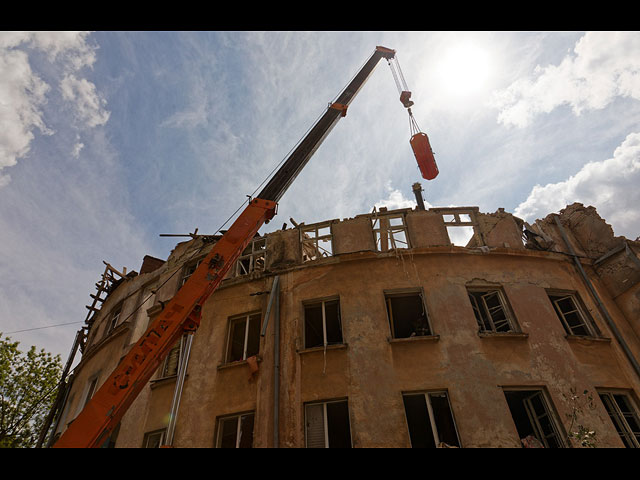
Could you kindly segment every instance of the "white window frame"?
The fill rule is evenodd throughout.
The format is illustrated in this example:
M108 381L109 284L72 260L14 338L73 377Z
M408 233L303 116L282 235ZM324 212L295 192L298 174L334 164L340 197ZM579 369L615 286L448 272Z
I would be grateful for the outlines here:
M236 316L229 318L229 325L227 337L227 345L225 359L225 363L230 363L238 361L246 361L248 353L249 331L250 322L252 317L259 316L259 325L261 325L262 319L261 312L253 312ZM230 360L231 352L232 335L235 325L243 322L244 320L245 326L242 360Z
M158 444L160 448L161 447L162 447L165 441L166 431L166 427L165 429L157 430L145 433L143 440L143 448L150 448L149 443L150 439L158 435L160 435L160 439Z
M336 301L338 303L337 307L338 313L338 320L340 328L342 340L339 344L344 344L344 337L342 329L342 320L340 298L337 297L324 298L326 299L303 301L303 313L306 307L321 305L322 317L323 343L323 347L328 346L327 334L326 315L325 305L327 303ZM303 339L305 348L316 348L314 347L307 347L306 342L306 312L303 315Z
M424 396L433 436L436 447L440 445L441 441L440 440L435 417L431 403L431 395L440 395L444 394L447 400L455 431L459 445L461 445L459 432L447 390L433 390L435 391L415 392L407 392L403 393L403 396L413 396L422 395ZM407 421L407 429L408 427L408 419L406 419L406 409L405 411L405 418Z
M233 267L231 277L237 277L247 275L255 271L264 271L266 263L266 236L253 239L238 258ZM247 259L249 264L247 269L242 261L246 261Z
M418 296L420 298L423 310L426 320L429 332L427 336L434 335L429 314L427 308L423 289L413 289L409 290L396 290L384 291L385 300L385 304L387 311L391 333L391 338L414 338L412 337L396 337L395 332L395 323L392 304L392 299L400 297Z
M122 313L123 307L123 302L120 302L110 313L109 325L107 330L107 334L110 334L117 327Z
M241 440L241 434L242 418L249 416L253 416L254 420L253 428L255 429L255 412L251 411L253 412L248 412L221 417L218 419L218 423L216 437L216 448L221 448L223 427L223 423L230 420L235 419L236 421L236 443L235 448L239 448Z
M559 317L568 335L577 336L585 336L574 332L574 328L582 326L586 329L589 337L598 337L598 333L595 324L589 315L584 310L580 299L577 292L547 290L548 297L554 306L554 311ZM576 327L571 327L564 316L570 313L577 313L582 323ZM560 302L567 299L571 300L574 309L568 312L564 312L559 305ZM550 297L559 297L555 299Z
M624 436L634 448L640 448L640 440L638 440L632 430L614 398L613 395L619 395L624 396L630 405L632 410L631 414L635 417L636 422L640 425L640 411L633 397L627 391L607 390L598 390L597 392L615 428L616 421L622 429ZM615 415L615 422L603 398L603 396L607 397L608 401L613 408L613 412ZM617 432L620 437L622 432Z
M508 302L504 293L500 287L485 287L479 286L477 287L467 287L468 298L474 311L474 318L478 320L477 315L480 315L482 325L478 324L481 333L515 333L519 332L519 328L512 313ZM501 309L504 314L506 323L509 327L509 331L498 330L494 321L492 314L496 310L495 306L493 309L488 306L486 300L492 296L497 296ZM481 296L482 303L478 303L477 299L472 293L478 294L483 293ZM486 321L489 321L490 330L486 329Z

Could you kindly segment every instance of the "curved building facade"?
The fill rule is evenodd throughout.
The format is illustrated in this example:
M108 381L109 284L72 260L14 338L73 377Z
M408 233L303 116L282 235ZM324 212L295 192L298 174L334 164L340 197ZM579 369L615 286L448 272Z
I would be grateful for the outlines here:
M594 442L594 433L580 439L571 438L581 425L585 432L594 432L597 447L640 447L640 242L616 236L593 208L575 204L530 225L504 211L482 214L476 207L386 210L349 219L303 224L255 238L220 287L206 302L199 331L179 343L135 401L105 447L579 447ZM88 323L80 362L75 369L56 423L59 435L172 297L216 239L200 237L178 244L165 261L146 257L140 272L122 276ZM459 232L470 234L462 247L453 244Z

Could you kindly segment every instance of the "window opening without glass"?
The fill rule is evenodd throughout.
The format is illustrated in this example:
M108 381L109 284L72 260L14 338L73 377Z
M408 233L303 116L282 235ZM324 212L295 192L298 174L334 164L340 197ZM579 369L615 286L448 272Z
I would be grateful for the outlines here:
M340 400L315 403L305 405L305 426L306 448L352 448L348 407L348 400Z
M508 308L506 300L502 291L498 289L468 289L468 295L478 324L481 332L512 332L517 330L514 321Z
M403 249L410 248L404 214L390 214L388 215L376 215L371 218L376 250L381 252L398 249Z
M229 334L226 363L239 361L243 361L252 356L257 355L259 351L260 339L261 313L253 313L231 318L229 322Z
M163 430L158 430L151 432L146 433L144 437L143 444L143 448L160 448L164 444L166 429L161 429Z
M331 222L305 226L301 226L300 230L303 262L329 257L333 256L333 248L331 226Z
M603 403L616 430L622 441L627 448L640 448L640 421L638 411L630 396L622 393L614 392L598 392L599 396Z
M528 446L538 446L546 448L557 448L564 447L564 443L558 429L556 420L552 414L545 396L542 390L505 390L505 396L521 442L523 447Z
M255 271L257 272L264 271L266 258L266 237L253 239L240 256L234 265L232 272L232 277L247 275Z
M598 332L597 328L582 306L581 302L575 293L560 294L556 294L549 292L548 295L558 316L562 323L565 330L569 335L584 336L597 336Z
M304 330L305 348L311 348L330 345L343 344L339 299L329 299L331 300L304 303Z
M413 292L411 293L385 294L385 301L393 338L408 338L418 336L424 336L432 334L424 301L423 296L421 292Z
M412 448L432 448L446 446L461 447L455 423L446 391L434 392L403 394L403 400Z
M254 421L255 414L253 412L242 414L226 417L219 419L216 446L218 448L252 448L253 439Z

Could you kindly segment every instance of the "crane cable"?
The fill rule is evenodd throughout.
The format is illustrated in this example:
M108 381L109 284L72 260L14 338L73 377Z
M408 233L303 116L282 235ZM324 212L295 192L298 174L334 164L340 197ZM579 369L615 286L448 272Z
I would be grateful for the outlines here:
M391 70L399 94L402 96L404 92L408 92L409 90L398 60L396 55L391 59L387 59L387 62ZM421 131L412 113L410 106L406 106L409 116L409 121L410 131L412 136L417 133Z

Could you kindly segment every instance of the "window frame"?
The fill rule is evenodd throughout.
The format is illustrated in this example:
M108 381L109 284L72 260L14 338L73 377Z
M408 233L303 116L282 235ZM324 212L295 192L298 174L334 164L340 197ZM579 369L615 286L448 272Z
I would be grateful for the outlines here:
M109 322L106 333L108 335L115 330L122 315L124 301L121 301L113 308L109 314Z
M306 402L303 409L304 413L304 426L305 448L315 448L309 446L308 415L308 408L315 406L322 405L323 432L324 436L324 448L330 448L329 441L329 430L328 426L329 422L327 412L327 405L335 403L345 403L347 407L347 416L349 431L349 442L351 447L353 447L353 436L351 424L351 415L349 405L348 398L341 398L337 399Z
M384 297L385 308L390 329L391 339L418 338L430 336L433 336L434 334L423 288L415 288L413 289L403 289L385 290L383 291ZM396 298L413 296L416 295L420 296L421 303L426 320L429 332L427 335L418 335L406 337L395 337L395 324L393 318L393 309L390 303L391 298Z
M193 260L186 262L183 267L182 274L178 289L182 288L186 282L199 266L206 257L207 256L203 256L198 259Z
M321 348L327 347L331 345L345 345L342 318L340 296L332 296L318 299L306 300L302 302L303 320L302 324L303 328L302 336L304 349ZM307 341L306 337L307 329L307 320L306 311L307 307L318 306L316 305L321 304L322 318L323 341L322 345L311 346L307 346ZM338 343L328 343L326 317L326 309L325 304L333 301L337 302L337 309L338 321L340 332L341 341Z
M631 409L631 413L635 419L636 423L640 426L640 411L633 395L631 391L610 389L597 389L598 395L617 433L621 438L622 443L629 449L629 446L622 437L623 432L624 436L631 445L631 448L640 448L640 438L636 437L626 419L625 413L621 411L619 406L613 397L615 395L623 396ZM616 416L615 421L603 397L603 396L608 398ZM618 425L623 431L618 431Z
M172 378L177 376L180 369L180 364L182 359L184 340L187 334L184 334L169 351L165 359L162 364L160 371L159 380L164 379ZM172 353L177 350L177 361L176 359L175 373L169 373L168 370L170 361L172 357Z
M303 263L326 258L334 257L333 231L332 226L334 221L327 221L309 225L299 225L299 230L302 261ZM328 241L330 245L331 250L329 251L319 245L319 241ZM320 231L329 228L329 234L321 234ZM307 252L315 252L315 257ZM309 236L309 233L313 233L313 236Z
M250 357L259 353L260 349L260 328L258 328L258 351L252 355L248 355L249 337L249 332L252 318L258 317L258 327L261 327L263 319L261 311L254 311L233 316L228 318L227 339L224 360L223 364L227 364L246 361ZM245 324L245 328L243 344L243 354L241 360L231 360L233 335L232 335L235 325L242 323L243 320Z
M405 420L408 432L410 432L409 425L409 420L407 416L406 406L404 406L404 396L424 396L431 427L431 432L434 437L434 443L437 449L442 442L439 437L436 419L431 402L430 395L439 395L444 394L446 398L458 443L459 448L462 445L454 412L451 403L449 393L447 389L439 389L435 390L402 392Z
M386 252L401 249L410 249L411 246L405 212L391 213L386 212L382 213L377 213L371 216L371 225L375 251L380 252ZM404 236L404 240L399 239L394 236L401 232ZM392 220L401 219L400 225L393 225ZM396 242L405 243L404 247L398 247ZM387 248L383 250L383 243L387 244ZM384 233L384 243L383 240L383 231ZM383 226L383 223L387 224Z
M552 305L553 309L564 328L567 336L600 338L602 334L594 320L588 312L580 296L577 291L550 289L546 289L547 296ZM570 299L575 310L566 313L572 313L577 312L582 323L576 327L571 327L565 317L565 312L563 312L558 304L560 300ZM588 331L588 335L579 334L574 332L574 328L577 328L583 326ZM557 298L555 301L552 297Z
M234 419L236 420L235 448L240 448L241 435L242 419L244 417L253 417L252 436L251 446L253 447L253 442L255 426L255 411L248 411L229 415L218 416L215 437L214 448L224 448L221 446L222 440L223 426L224 422Z
M167 429L163 428L164 429L153 430L155 431L146 432L143 437L142 448L153 448L149 447L149 443L150 439L159 434L160 435L160 439L158 444L158 448L163 446L166 437Z
M265 270L266 264L266 236L253 238L243 252L238 258L232 267L231 278L239 277L248 275L254 272L261 272ZM245 269L243 261L249 260L248 268ZM258 259L262 259L262 265L258 267Z
M472 285L466 287L467 297L470 303L479 329L479 333L484 334L497 334L522 333L502 286L488 285ZM509 327L509 330L505 331L497 329L489 307L484 297L496 294L501 308L504 314L506 323ZM481 296L482 304L479 304L473 293L478 294L485 294ZM488 320L491 330L486 329ZM484 310L480 309L484 306Z

